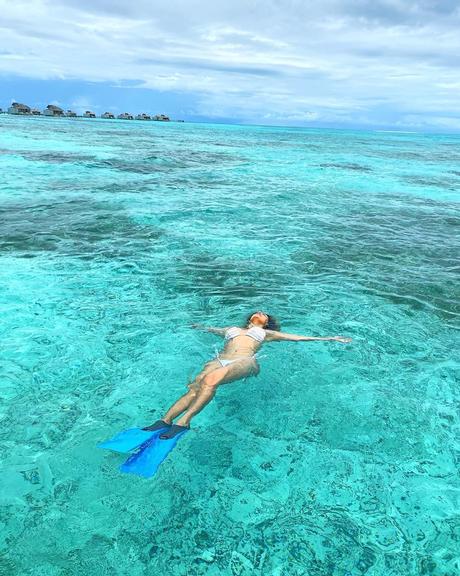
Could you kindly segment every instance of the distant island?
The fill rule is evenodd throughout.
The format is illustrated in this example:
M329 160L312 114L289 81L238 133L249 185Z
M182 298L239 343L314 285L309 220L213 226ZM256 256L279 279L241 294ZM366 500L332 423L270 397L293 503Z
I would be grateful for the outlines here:
M80 116L75 112L71 110L65 110L56 105L50 104L43 110L43 112L35 108L32 108L25 104L16 102L13 102L6 112L9 114L27 116L67 117L68 118L96 118L96 114L89 110L86 111ZM99 117L105 119L136 120L169 122L170 120L169 116L162 114L151 116L145 113L140 113L135 116L126 112L120 114L116 116L110 112L105 112ZM179 122L183 122L183 120L176 120Z

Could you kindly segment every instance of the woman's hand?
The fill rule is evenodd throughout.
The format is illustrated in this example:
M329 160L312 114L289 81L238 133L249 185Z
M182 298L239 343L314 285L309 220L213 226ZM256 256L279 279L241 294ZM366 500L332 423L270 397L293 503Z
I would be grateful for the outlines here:
M338 336L334 336L336 337L331 338L335 341L343 343L348 343L352 341L352 338L348 337Z

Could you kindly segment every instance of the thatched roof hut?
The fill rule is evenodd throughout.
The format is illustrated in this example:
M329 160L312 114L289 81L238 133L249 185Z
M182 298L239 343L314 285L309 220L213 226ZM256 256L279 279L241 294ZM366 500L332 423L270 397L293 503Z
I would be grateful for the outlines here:
M8 112L8 113L13 114L24 115L28 115L32 112L30 107L26 105L21 103L13 102L11 106L9 107Z
M43 111L43 115L47 116L60 117L64 116L64 110L56 105L51 104L46 107L47 108Z

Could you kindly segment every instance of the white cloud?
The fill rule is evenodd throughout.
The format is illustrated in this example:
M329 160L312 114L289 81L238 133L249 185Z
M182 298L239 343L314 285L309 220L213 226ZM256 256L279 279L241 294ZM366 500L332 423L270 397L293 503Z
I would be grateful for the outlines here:
M142 81L143 86L151 89L185 91L197 94L201 103L196 114L231 116L247 120L265 119L295 121L353 122L357 119L376 125L396 116L410 120L410 114L426 114L433 118L452 118L451 125L456 125L459 95L460 12L458 2L451 0L428 1L396 0L327 0L321 3L298 0L265 0L222 2L200 0L158 0L154 3L143 0L129 4L122 0L40 0L9 2L2 0L0 4L0 73L50 79L63 78L111 82Z
M71 109L81 114L88 110L95 111L99 111L100 107L96 104L89 98L79 96L74 99L71 103Z

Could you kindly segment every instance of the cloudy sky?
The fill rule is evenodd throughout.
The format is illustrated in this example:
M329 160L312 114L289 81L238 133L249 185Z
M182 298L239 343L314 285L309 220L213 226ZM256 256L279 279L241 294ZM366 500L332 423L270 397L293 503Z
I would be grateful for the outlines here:
M13 99L41 107L51 102L80 111L89 108L100 114L104 110L159 113L164 112L176 118L266 124L405 129L410 130L460 131L460 0L227 0L30 0L0 1L0 107L7 107Z

